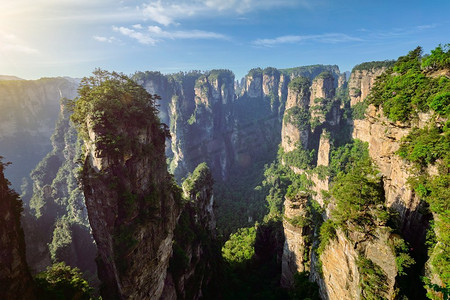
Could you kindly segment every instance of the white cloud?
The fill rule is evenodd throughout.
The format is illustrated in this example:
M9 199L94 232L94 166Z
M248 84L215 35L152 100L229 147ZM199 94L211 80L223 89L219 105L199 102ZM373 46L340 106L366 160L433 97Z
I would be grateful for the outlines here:
M112 43L118 40L114 37L110 37L98 36L93 36L93 40L94 39L97 41L107 43Z
M119 27L113 26L113 30L131 38L136 39L139 43L147 45L154 45L157 41L149 36L150 35L129 28L123 27Z
M362 41L362 39L357 37L353 37L345 34L339 33L326 33L328 34L312 35L290 35L282 36L271 39L258 39L252 42L254 45L259 46L272 47L281 44L297 43L306 41L310 41L326 43L338 43L356 41Z
M38 50L30 46L24 41L15 35L10 33L2 32L0 32L0 50L1 52L5 52L23 54L35 54L39 52Z
M203 31L199 30L183 31L166 31L158 26L148 26L148 32L154 37L172 39L219 39L228 40L229 38L225 35L213 32Z
M113 30L131 38L136 39L139 43L149 45L153 45L157 42L166 39L217 39L228 40L229 38L225 35L213 32L204 31L200 30L182 31L170 31L164 30L158 26L148 26L146 30L139 30L142 26L138 26L134 25L133 29L125 27L121 27L113 26ZM100 41L107 41L107 39L103 37L93 37Z

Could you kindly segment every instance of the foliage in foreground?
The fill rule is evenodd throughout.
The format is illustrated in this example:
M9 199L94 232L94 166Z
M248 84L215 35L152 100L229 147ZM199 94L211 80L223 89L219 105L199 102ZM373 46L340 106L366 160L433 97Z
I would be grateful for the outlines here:
M46 300L51 299L72 299L76 300L92 299L92 293L93 289L89 286L88 282L84 279L82 274L78 268L73 268L61 262L47 268L47 270L36 275L35 280L38 292L38 299Z

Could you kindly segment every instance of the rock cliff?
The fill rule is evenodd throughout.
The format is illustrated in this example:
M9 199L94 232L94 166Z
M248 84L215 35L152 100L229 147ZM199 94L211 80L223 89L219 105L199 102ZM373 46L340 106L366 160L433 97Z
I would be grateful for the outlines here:
M101 295L108 299L198 299L208 292L208 286L214 270L213 265L219 261L218 251L214 244L215 221L213 209L212 175L205 163L201 164L183 184L184 195L168 172L165 157L165 141L168 136L168 130L158 119L153 96L128 78L118 74L99 71L94 74L102 79L100 85L92 84L97 79L92 77L84 82L72 116L84 141L86 150L82 175L82 183L91 227L98 251L97 261L99 278L102 282ZM217 102L209 103L210 97L197 99L207 107L228 101L226 86L217 79L210 78L214 90L207 93ZM90 98L97 90L109 86L109 95ZM110 119L120 115L120 121ZM91 108L86 110L82 106Z
M288 288L294 285L294 275L298 272L310 271L310 265L309 260L310 256L311 236L312 232L308 223L309 213L307 204L308 198L307 194L298 194L291 198L287 196L284 202L284 215L283 224L285 240L283 249L282 264L281 285Z
M328 71L334 79L333 85L336 84L339 73L337 66L315 65L282 70L271 68L250 70L240 85L235 83L233 74L227 70L214 70L206 72L196 72L162 75L158 72L136 73L132 78L138 83L146 88L149 93L161 95L159 116L170 126L172 139L166 153L170 160L170 170L179 181L200 163L206 161L211 168L214 178L225 181L234 168L246 168L260 159L269 162L274 158L277 150L275 146L280 142L282 121L288 94L288 84L292 79L303 76L311 80L324 71Z
M21 225L20 217L22 210L22 202L16 192L10 188L10 184L4 175L4 169L6 164L0 161L0 258L0 298L5 299L34 299L33 288L33 281L27 267L25 252L25 244L23 231Z
M339 223L340 210L345 200L339 200L337 187L332 189L336 174L329 171L335 169L336 159L331 153L349 141L349 133L352 129L344 113L350 106L344 94L337 91L346 87L341 78L337 84L331 73L322 73L310 82L305 81L302 92L298 80L293 80L289 86L282 132L282 161L296 173L307 178L295 184L300 187L294 194L291 189L284 202L284 218L283 225L286 239L283 254L281 283L285 286L294 286L294 274L310 271L310 280L318 282L322 299L362 299L376 295L386 298L392 298L396 291L398 271L396 263L396 254L392 245L395 237L382 221L375 221L374 231L358 228L357 221L346 219L345 223ZM364 85L373 74L358 71L358 75L352 75L349 87ZM384 191L386 195L385 205L390 207L390 179L383 176L384 190L378 203L384 202ZM383 167L374 156L395 146L391 144L387 148L375 150L369 146L367 157L372 156L383 173ZM366 217L370 219L385 210L382 206L364 209L371 212ZM386 135L383 139L373 133L367 135L365 141L372 138L377 139L376 144L389 139L382 128L380 135ZM361 139L361 125L355 119L353 137ZM370 271L383 285L373 284ZM332 228L326 236L326 229L320 229L322 221L326 223L321 227ZM378 192L381 183L376 183Z
M116 74L97 73L97 76L105 80L103 84L110 85L110 94L96 99L97 106L86 112L77 110L80 106L89 105L90 95L103 85L86 84L80 92L80 98L77 102L73 117L85 141L86 150L82 178L83 188L91 227L98 251L97 261L99 278L102 282L101 295L108 299L156 299L161 296L172 250L173 233L181 207L181 194L168 172L164 153L166 133L155 114L154 99L142 88L133 83L128 79ZM109 140L112 136L116 138L116 142ZM121 122L117 122L117 117L121 118Z
M199 299L204 297L210 293L209 289L209 285L217 269L220 260L220 256L216 246L215 235L215 219L213 209L214 202L213 193L213 179L208 167L204 163L199 165L183 184L183 192L185 199L188 199L181 214L174 232L173 253L171 258L168 272L165 283L162 299Z
M423 245L427 228L427 224L429 217L424 209L424 204L415 193L408 183L408 179L412 174L410 173L411 165L407 163L399 156L395 153L399 150L401 140L409 134L414 124L409 125L392 122L385 117L382 111L371 105L367 108L365 120L353 120L353 138L368 142L369 153L379 168L384 177L384 185L386 201L386 205L396 210L399 214L401 220L402 232L410 243L417 249ZM415 125L422 127L429 121L430 115L425 114L421 114Z
M376 66L372 67L361 64L355 67L351 74L348 85L349 90L350 102L351 106L355 105L355 104L365 100L374 84L377 77L383 73L387 68L387 66Z

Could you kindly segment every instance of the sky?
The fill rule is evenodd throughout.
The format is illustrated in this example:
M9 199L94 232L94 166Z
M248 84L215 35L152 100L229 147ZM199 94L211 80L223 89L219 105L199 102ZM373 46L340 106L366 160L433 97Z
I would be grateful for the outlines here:
M427 54L438 45L450 43L450 0L442 0L225 0L13 0L0 0L0 74L17 76L26 79L61 76L81 77L88 76L96 68L132 74L137 71L160 71L165 74L193 70L230 69L239 80L251 69L257 67L268 67L285 68L315 64L337 64L342 72L350 70L357 64L368 61L395 59L420 45Z

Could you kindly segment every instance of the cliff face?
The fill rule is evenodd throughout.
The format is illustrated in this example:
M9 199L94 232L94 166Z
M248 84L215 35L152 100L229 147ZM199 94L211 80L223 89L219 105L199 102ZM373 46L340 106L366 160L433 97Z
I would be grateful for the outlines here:
M390 235L386 228L381 227L377 231L372 233L375 238L367 240L367 236L361 235L355 232L349 237L345 235L342 231L338 231L334 240L332 240L320 257L322 265L322 277L314 273L313 278L319 283L321 294L324 299L366 299L361 284L370 284L371 279L365 272L364 267L372 270L374 265L379 271L382 282L376 283L380 285L371 288L378 289L377 294L386 299L391 299L394 294L395 279L397 275L397 269L395 261L395 256L389 243ZM369 266L363 266L365 262Z
M298 119L294 117L297 115L304 114L309 110L309 102L311 93L310 90L309 81L305 78L303 83L299 87L291 85L292 86L288 90L286 105L286 113L283 121L281 133L281 145L285 152L293 151L300 143L305 150L308 146L308 140L310 133L310 127L305 124L299 124ZM297 114L293 113L299 111Z
M156 299L161 296L172 250L173 233L181 207L181 194L168 172L164 153L166 132L158 120L152 97L143 89L123 76L99 71L96 78L103 78L102 85L89 84L96 80L91 76L91 81L87 81L80 91L80 98L76 103L75 111L72 116L84 140L86 149L82 178L83 188L91 227L98 251L97 262L99 278L102 282L101 295L107 299ZM109 94L102 94L91 103L90 94L107 86ZM90 109L80 109L84 105Z
M292 198L286 197L284 204L284 214L283 225L285 240L282 258L282 263L281 286L288 288L294 284L294 275L298 272L310 271L310 266L309 259L310 255L311 237L312 232L306 221L310 217L307 208L307 204L308 198L306 194L300 194Z
M377 109L372 105L367 109L365 119L361 120L354 120L352 137L368 142L370 155L377 165L384 177L384 185L386 200L386 205L396 210L399 214L401 220L402 232L413 247L418 248L424 243L428 220L422 203L408 184L408 179L412 174L410 173L411 165L407 164L396 152L400 146L401 139L407 136L414 126L423 127L429 120L430 115L425 114L421 114L415 124L407 125L393 122L384 117L382 111Z
M358 70L354 70L351 74L348 85L349 90L350 102L352 106L357 103L363 101L368 95L371 89L374 84L377 77L383 73L386 69L386 67L379 67L375 68L366 69Z
M234 80L234 76L229 70L214 70L203 73L197 72L162 75L157 72L136 73L133 78L136 82L145 87L149 93L161 95L159 114L163 122L169 125L171 132L171 142L166 152L170 160L170 170L178 180L194 170L199 163L206 161L210 167L214 177L220 180L226 180L233 168L247 168L258 159L270 161L274 158L277 150L275 146L279 143L283 116L288 95L288 85L291 80L300 76L305 76L311 80L326 69L337 79L340 70L335 66L327 66L317 65L283 70L272 68L251 70L239 85Z
M299 83L293 80L289 87L282 133L283 162L296 173L304 176L308 180L301 183L302 188L292 195L292 191L285 197L283 226L286 239L283 254L281 284L287 287L294 286L294 275L298 272L310 271L310 280L318 282L322 299L365 299L373 293L386 298L393 298L398 272L396 261L396 254L392 247L392 241L395 237L384 223L377 221L374 230L367 232L358 227L354 221L346 221L345 229L332 229L330 235L325 238L320 225L324 221L332 225L338 216L335 212L342 204L330 195L331 172L327 171L335 167L335 162L331 165L332 157L331 152L344 143L346 138L344 133L350 131L346 118L342 123L343 110L347 109L345 99L336 91L345 87L343 82L335 83L335 78L328 73L322 73L309 83L303 81L303 92ZM389 163L380 166L381 161L374 158L375 153L385 158L388 154L382 155L386 151L391 151L389 155L393 156L395 145L387 145L390 135L386 136L384 129L377 128L377 134L368 132L365 140L360 137L365 125L358 125L356 119L353 137L368 141L377 140L374 146L369 146L369 153L383 172ZM388 203L399 195L391 196L390 185L392 181L388 178L383 178L387 206L392 206ZM372 270L384 284L371 286L368 270ZM357 77L352 75L353 81L350 86L357 86L356 77L359 84L369 81L361 75ZM297 161L289 158L292 152L304 161ZM387 142L376 150L371 148L384 141ZM313 158L306 160L311 153L315 153Z
M9 181L4 177L4 168L6 165L0 161L0 258L0 298L5 299L34 299L33 290L33 281L29 272L25 256L25 244L23 231L21 226L20 217L22 209L22 203L17 194L11 189Z
M183 183L183 189L184 197L189 200L185 205L181 214L174 232L173 253L171 258L168 272L165 283L162 299L199 299L205 296L210 282L220 259L219 254L215 245L215 219L213 209L214 202L213 195L213 179L208 167L204 163L199 165L190 177Z
M234 87L234 75L228 70L214 70L203 74L195 72L191 73L168 75L165 82L160 76L145 73L136 75L136 81L144 86L151 93L161 91L161 110L160 115L169 117L163 118L169 126L171 131L171 143L167 152L170 159L170 169L178 180L192 172L197 165L206 160L216 178L226 178L233 161L233 150L231 146L231 136L233 124L232 113L232 106L235 98ZM167 89L160 85L167 81Z
M212 176L206 164L201 164L183 184L184 196L167 169L164 152L168 129L157 119L154 99L144 89L127 78L116 73L94 73L105 79L99 86L88 84L96 79L92 77L84 83L72 117L85 141L86 152L82 176L82 181L90 223L98 251L97 261L99 278L102 282L101 295L108 299L196 299L202 297L212 276L212 265L218 261L217 251L213 244L215 225L213 210ZM210 78L214 90L207 92L212 97L198 98L198 102L207 108L227 101L226 85ZM111 94L98 96L97 89L103 90L107 85ZM120 123L116 119L110 123L113 116L121 116ZM97 96L93 100L91 92Z
M172 249L173 232L180 210L176 192L172 190L172 181L167 171L164 156L164 137L158 128L119 128L133 133L134 137L140 141L139 148L118 159L101 155L94 144L99 134L91 130L89 145L84 168L85 176L83 177L84 191L90 222L99 252L97 260L99 277L104 284L102 295L109 299L152 299L159 298L162 292ZM154 152L148 155L138 155L136 151L145 151L144 148L156 148Z
M7 174L17 191L22 183L22 178L28 178L29 173L40 160L50 151L51 147L50 138L54 131L55 123L58 118L60 107L59 102L62 97L73 99L77 94L78 80L62 78L45 78L37 80L16 80L0 81L0 153L9 161L14 162L14 168L7 169Z

